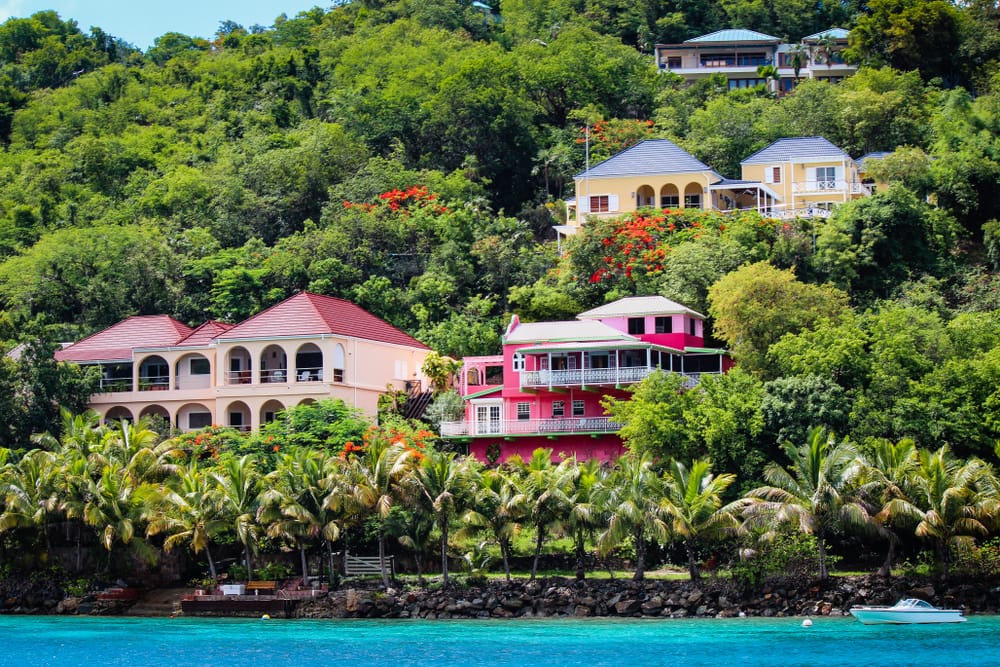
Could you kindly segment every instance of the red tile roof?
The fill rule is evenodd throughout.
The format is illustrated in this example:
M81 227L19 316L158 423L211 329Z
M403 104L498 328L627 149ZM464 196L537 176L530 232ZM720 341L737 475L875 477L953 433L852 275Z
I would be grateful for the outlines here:
M186 325L166 315L154 315L152 316L134 316L79 341L55 353L55 358L60 361L80 362L114 360L131 360L133 347L165 347L173 345L191 334L193 330Z
M404 332L347 300L306 292L302 292L265 310L233 327L216 338L222 340L334 334L423 349L429 348Z
M193 347L198 346L207 346L217 337L235 326L233 324L209 320L193 330L190 334L173 345L175 346Z

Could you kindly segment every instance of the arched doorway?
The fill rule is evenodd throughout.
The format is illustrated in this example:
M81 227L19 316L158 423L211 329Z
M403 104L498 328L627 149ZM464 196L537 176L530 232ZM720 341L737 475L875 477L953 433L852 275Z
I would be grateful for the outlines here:
M637 204L638 208L653 207L656 205L654 189L648 185L641 185L636 192Z
M279 412L283 411L285 407L280 401L271 399L267 401L262 405L260 415L260 423L262 426L275 420Z
M236 346L229 351L226 356L226 384L250 384L252 379L252 362L250 353L244 348L240 346Z
M251 428L251 412L248 406L242 401L235 401L226 408L224 416L226 426L232 427L242 431L249 431Z
M295 357L295 379L299 382L321 381L323 378L323 354L319 347L312 343L306 343L297 350Z
M289 381L287 359L287 355L282 347L278 345L269 345L263 350L260 360L260 379L261 383L285 383Z
M680 207L680 200L677 186L672 184L665 184L660 191L660 207L666 209L676 209Z
M169 389L169 364L161 357L157 355L151 355L142 360L139 367L139 391L161 390L165 390Z
M691 208L698 209L702 208L702 186L697 183L690 183L685 187L684 198L684 208Z
M195 430L212 426L216 422L210 409L199 403L191 403L183 405L177 412L175 426L183 431L188 431Z
M212 370L210 360L202 354L192 353L181 357L175 364L175 386L178 390L207 388L211 386L211 376Z
M105 424L126 420L130 422L134 422L135 418L131 410L123 406L114 406L109 408L105 414L103 420Z

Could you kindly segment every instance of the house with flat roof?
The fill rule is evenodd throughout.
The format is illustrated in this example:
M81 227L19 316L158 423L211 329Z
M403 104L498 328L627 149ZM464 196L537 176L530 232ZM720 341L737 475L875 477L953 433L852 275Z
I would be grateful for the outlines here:
M302 291L238 324L209 321L194 329L166 315L134 316L55 352L57 360L98 367L101 373L100 391L91 397L90 406L106 420L134 419L157 414L182 431L220 424L248 431L274 419L279 410L326 398L338 398L370 415L376 415L378 397L390 387L400 390L419 390L423 383L421 368L430 348L398 329L347 300Z
M622 426L606 415L600 401L606 396L627 400L627 388L658 370L683 374L689 386L694 386L702 374L724 373L733 363L725 350L704 347L704 316L662 296L624 298L582 313L573 321L523 323L514 315L504 335L501 355L464 358L459 385L466 405L463 421L441 423L441 437L467 443L470 454L485 462L504 461L516 454L528 459L537 447L552 448L555 456L572 455L609 461L625 452L618 432Z
M681 76L688 84L721 72L727 78L729 89L750 88L760 85L770 85L775 92L789 92L803 77L837 82L854 73L858 67L844 62L841 52L847 46L849 31L839 28L832 28L806 37L796 43L786 43L781 38L747 29L733 28L718 31L673 44L657 44L655 48L656 63L661 71L668 71ZM773 65L779 75L772 82L759 75L758 67Z

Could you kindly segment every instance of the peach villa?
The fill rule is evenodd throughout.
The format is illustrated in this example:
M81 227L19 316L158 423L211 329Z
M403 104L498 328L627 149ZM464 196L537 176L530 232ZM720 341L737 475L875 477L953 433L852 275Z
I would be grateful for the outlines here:
M134 316L57 351L56 359L101 368L101 391L91 397L90 405L104 420L135 419L145 415L160 415L180 430L191 430L215 424L250 430L274 419L279 410L326 398L338 398L372 416L376 413L378 397L389 388L419 391L423 380L420 369L429 349L417 340L347 300L302 292L235 325L211 320L194 329L166 315Z
M502 461L516 454L528 459L537 447L552 447L554 454L611 460L624 453L618 425L605 414L600 402L603 397L628 398L625 389L659 369L683 374L692 387L702 374L727 372L733 362L724 350L704 347L704 316L662 296L629 297L580 313L574 321L523 323L514 315L503 337L502 355L464 358L459 385L466 404L463 421L441 423L441 437L467 443L471 454L482 461Z

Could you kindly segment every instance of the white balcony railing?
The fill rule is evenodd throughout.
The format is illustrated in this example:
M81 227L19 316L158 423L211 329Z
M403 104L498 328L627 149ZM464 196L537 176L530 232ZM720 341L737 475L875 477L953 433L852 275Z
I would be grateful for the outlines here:
M844 193L870 195L871 191L867 186L859 182L849 182L842 180L816 180L812 181L801 181L792 183L792 191L796 193Z
M554 386L572 386L633 384L641 381L654 372L662 369L646 366L626 367L591 369L548 370L530 371L519 372L521 388L538 388ZM700 373L685 373L685 385L690 386L697 384Z
M439 429L442 437L476 436L535 435L549 435L563 433L617 433L622 425L606 417L576 417L570 418L516 420L493 420L478 422L442 422Z

